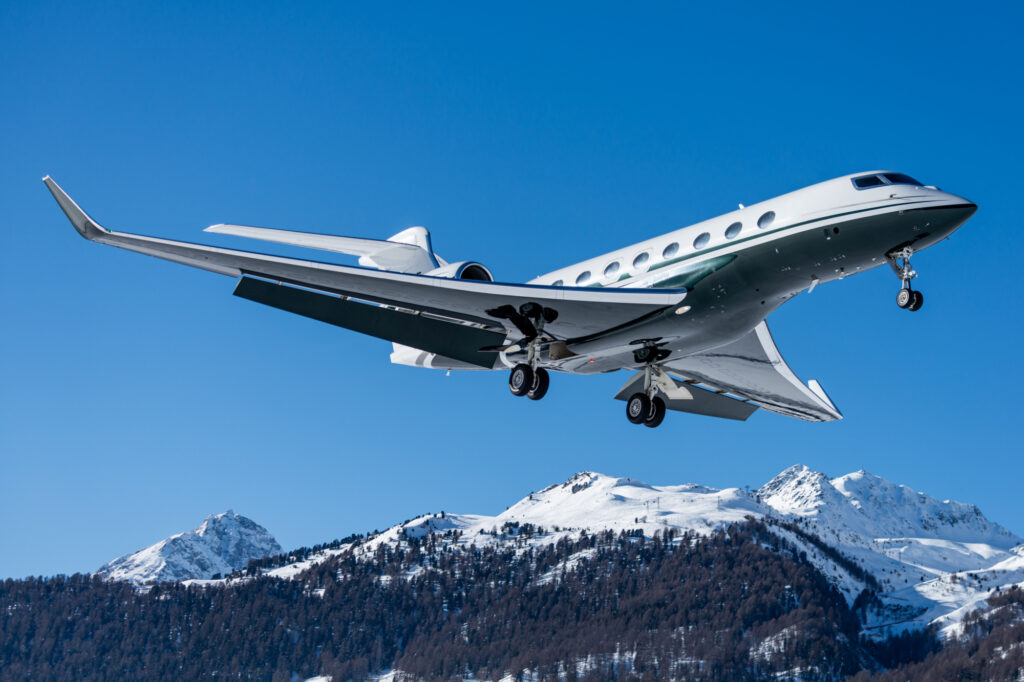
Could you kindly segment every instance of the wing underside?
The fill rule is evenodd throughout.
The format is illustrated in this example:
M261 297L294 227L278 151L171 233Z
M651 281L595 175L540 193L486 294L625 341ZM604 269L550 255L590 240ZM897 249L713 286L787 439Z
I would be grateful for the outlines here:
M721 397L734 396L733 402L752 405L768 411L809 421L834 421L842 418L841 414L815 380L805 384L800 381L781 357L765 322L761 322L754 330L735 342L708 352L669 361L666 365L667 370L683 378L689 383L717 392Z

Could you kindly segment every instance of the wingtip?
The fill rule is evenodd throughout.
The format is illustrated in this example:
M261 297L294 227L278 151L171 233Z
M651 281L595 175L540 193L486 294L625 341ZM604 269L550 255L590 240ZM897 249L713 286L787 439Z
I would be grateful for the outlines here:
M42 179L64 213L75 228L83 237L91 241L108 234L109 230L102 227L86 214L67 194L60 186L47 175Z

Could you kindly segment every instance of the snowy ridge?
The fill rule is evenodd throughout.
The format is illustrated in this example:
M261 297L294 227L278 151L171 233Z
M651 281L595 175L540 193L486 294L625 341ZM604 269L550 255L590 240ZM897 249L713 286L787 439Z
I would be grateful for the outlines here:
M854 561L881 582L883 607L874 611L867 627L879 634L935 622L951 635L966 612L982 604L994 588L1024 581L1024 548L1021 538L987 519L976 506L935 499L861 470L833 479L800 465L785 470L753 494L732 487L723 490L692 484L661 486L584 471L566 481L531 494L496 516L448 514L426 515L391 528L358 547L357 552L372 552L382 543L396 544L407 538L459 531L457 545L479 547L522 540L501 531L506 524L531 524L544 530L522 546L536 546L587 531L642 529L646 536L668 528L705 534L750 517L796 523L802 531L812 533ZM852 603L867 585L795 532L776 526L775 531L808 553L809 558Z
M274 538L266 529L247 518L229 510L221 514L208 516L200 526L190 531L174 535L146 548L111 561L96 571L96 575L105 579L141 583L155 581L182 581L192 579L207 579L245 567L249 560L279 553L282 549Z
M460 532L460 544L480 547L503 542L500 531L505 524L529 524L546 530L543 536L533 538L531 544L552 543L565 536L577 536L581 531L624 530L642 529L646 535L669 528L707 535L715 529L743 520L749 516L761 517L764 510L750 495L736 488L717 490L691 484L672 486L653 486L628 478L617 478L591 472L581 472L562 484L556 484L528 496L497 516L468 515L462 514L426 515L389 529L362 545L361 551L371 552L382 543L393 543L409 537L422 537L428 533Z
M956 634L958 623L968 611L982 604L994 588L1024 582L1024 546L1020 537L986 518L976 506L938 500L861 470L835 479L798 465L785 470L755 492L730 487L722 490L694 484L660 486L586 471L527 496L496 516L439 513L420 516L362 541L324 551L297 562L267 571L268 575L289 579L300 577L304 570L349 550L357 556L370 556L382 545L394 546L433 535L438 551L458 547L512 546L518 552L586 532L640 530L647 536L670 529L704 535L749 518L771 521L774 531L807 553L808 559L853 603L863 590L872 588L858 572L865 571L881 584L880 603L868 610L867 630L879 635L936 622L947 635ZM808 532L856 563L855 570L806 538ZM571 558L567 570L589 559L582 554Z
M822 527L842 528L863 537L882 538L930 538L963 543L982 543L1006 550L1022 542L1021 538L987 519L976 506L947 500L941 502L933 498L864 471L855 472L833 479L801 465L796 465L779 474L758 491L760 499L782 515L798 517L813 517L815 524Z
M800 465L785 470L757 491L760 501L771 509L774 516L792 520L857 561L880 581L885 592L881 597L886 606L868 625L881 630L898 621L900 627L919 627L933 622L942 626L946 634L955 634L957 624L967 612L982 605L993 589L1024 581L1024 558L1019 548L1023 539L987 519L976 506L952 501L941 501L862 470L833 479Z

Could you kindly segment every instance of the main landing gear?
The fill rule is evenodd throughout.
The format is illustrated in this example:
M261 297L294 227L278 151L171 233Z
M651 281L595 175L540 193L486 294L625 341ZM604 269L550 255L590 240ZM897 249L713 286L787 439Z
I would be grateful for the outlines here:
M663 399L657 395L657 385L656 381L658 374L662 371L660 367L649 365L645 367L644 391L635 393L626 402L626 417L632 424L642 424L651 428L659 426L665 418L666 410L666 405Z
M509 352L514 348L518 351L525 347L527 354L526 362L517 364L512 368L509 378L509 390L516 396L526 396L532 400L539 400L545 396L549 388L550 378L547 370L537 366L539 353L542 345L544 325L554 321L558 315L557 311L533 302L528 302L519 306L518 311L509 304L487 312L496 317L510 320L524 336L519 342L505 348Z
M897 304L899 308L915 311L919 310L923 305L923 294L919 291L911 289L911 280L917 277L917 272L912 268L910 260L914 250L910 247L904 247L886 254L888 262L896 274L901 279L902 285L897 295Z
M519 363L511 370L509 378L509 387L514 396L526 396L532 400L540 400L548 391L550 380L549 374L546 369L542 368L533 369L529 364Z

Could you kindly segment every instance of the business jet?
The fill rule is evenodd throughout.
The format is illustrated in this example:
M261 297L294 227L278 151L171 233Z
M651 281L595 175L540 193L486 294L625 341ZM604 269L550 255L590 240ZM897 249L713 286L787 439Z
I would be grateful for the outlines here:
M96 223L48 176L42 179L77 231L86 239L237 278L235 296L393 342L392 363L445 370L506 370L511 393L539 401L548 391L551 371L588 375L630 369L630 378L614 398L625 401L628 421L656 428L670 410L745 421L757 409L811 421L834 421L843 417L817 381L802 383L784 362L767 327L766 316L800 292L887 264L900 281L896 305L912 312L922 308L923 294L911 284L917 276L910 257L950 235L976 212L976 204L897 172L876 170L829 180L565 267L522 284L496 282L489 269L476 261L447 262L433 251L428 230L412 226L385 241L226 224L211 225L209 232L358 256L359 267L208 246L109 230Z

